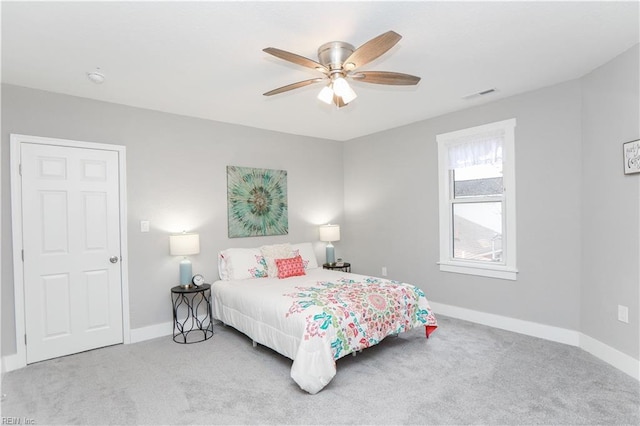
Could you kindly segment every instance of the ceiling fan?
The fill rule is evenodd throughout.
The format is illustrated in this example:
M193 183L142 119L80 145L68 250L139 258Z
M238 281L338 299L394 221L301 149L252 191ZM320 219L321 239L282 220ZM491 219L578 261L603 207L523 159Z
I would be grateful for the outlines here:
M334 103L338 108L345 106L356 98L356 94L349 85L346 79L368 83L391 85L415 85L420 81L420 77L402 73L381 71L357 71L357 69L379 57L393 47L403 37L393 31L389 31L370 40L358 48L346 42L336 41L323 44L318 49L318 62L296 54L272 47L265 48L263 51L279 58L305 67L314 69L324 74L324 76L297 82L272 90L263 94L265 96L270 96L310 85L318 82L329 81L319 94L318 98L328 104Z

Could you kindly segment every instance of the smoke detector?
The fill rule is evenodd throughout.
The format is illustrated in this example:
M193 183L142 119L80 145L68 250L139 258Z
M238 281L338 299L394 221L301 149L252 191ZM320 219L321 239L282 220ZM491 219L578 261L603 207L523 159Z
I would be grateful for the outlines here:
M87 74L88 79L92 82L96 84L101 84L103 83L105 79L105 75L104 74L100 72L100 68L97 68L95 71L89 72Z

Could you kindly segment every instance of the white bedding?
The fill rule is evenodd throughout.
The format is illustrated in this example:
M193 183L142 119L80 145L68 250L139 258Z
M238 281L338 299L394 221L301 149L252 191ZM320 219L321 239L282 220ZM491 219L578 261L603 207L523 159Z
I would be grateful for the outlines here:
M256 342L271 348L294 361L291 370L291 376L301 388L313 395L329 383L336 373L335 360L350 353L376 344L388 335L406 331L417 326L427 326L428 331L435 329L437 324L426 299L420 289L408 284L360 275L321 269L308 269L307 275L285 279L271 278L247 279L231 281L217 281L212 285L213 317L244 333Z

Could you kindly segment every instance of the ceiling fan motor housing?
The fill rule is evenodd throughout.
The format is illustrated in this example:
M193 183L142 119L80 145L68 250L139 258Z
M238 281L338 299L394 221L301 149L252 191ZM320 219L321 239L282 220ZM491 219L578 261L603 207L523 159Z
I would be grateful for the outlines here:
M339 41L332 41L334 42L329 42L322 45L318 48L318 54L319 62L331 70L341 70L344 63L355 50L354 46L348 43Z

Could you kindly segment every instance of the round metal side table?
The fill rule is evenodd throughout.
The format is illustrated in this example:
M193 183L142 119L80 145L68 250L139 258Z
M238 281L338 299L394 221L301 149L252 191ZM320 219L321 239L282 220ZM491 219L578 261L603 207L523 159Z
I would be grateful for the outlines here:
M174 322L173 333L173 340L178 343L185 344L200 342L208 339L213 336L213 327L211 301L211 288L210 284L204 284L198 287L194 286L187 288L179 286L171 287L171 293L173 309L173 318Z
M333 270L345 272L351 272L351 264L348 262L343 262L341 263L324 263L323 265L323 269Z

